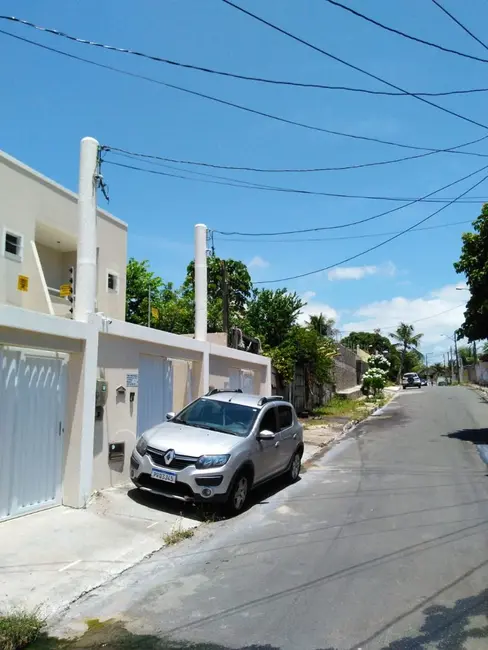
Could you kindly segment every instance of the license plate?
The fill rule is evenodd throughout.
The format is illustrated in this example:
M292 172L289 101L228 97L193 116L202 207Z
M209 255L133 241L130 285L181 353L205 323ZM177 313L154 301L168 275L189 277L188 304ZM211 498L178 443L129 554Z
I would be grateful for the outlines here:
M166 482L171 483L176 483L176 477L177 477L176 473L171 472L154 468L151 473L152 478Z

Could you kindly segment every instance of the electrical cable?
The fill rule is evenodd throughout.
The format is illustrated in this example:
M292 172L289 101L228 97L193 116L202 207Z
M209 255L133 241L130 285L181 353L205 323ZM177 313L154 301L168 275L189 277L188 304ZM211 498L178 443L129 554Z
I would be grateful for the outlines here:
M426 157L438 153L451 153L460 148L476 144L487 139L488 135L447 149L442 149L400 158L381 161L336 167L296 168L267 168L227 165L196 161L176 159L155 155L136 152L108 145L104 147L108 151L116 152L126 154L138 158L168 162L179 164L234 171L239 171L265 173L307 173L322 172L341 171L393 164ZM488 157L488 154L480 154L481 157Z
M257 281L253 284L271 284L288 281L310 276L336 267L356 259L385 245L405 234L433 217L451 205L457 202L464 196L488 179L488 173L484 177L451 201L451 202L441 207L426 217L420 220L408 228L383 241L378 244L340 261L322 268L288 277L271 280ZM488 164L478 170L474 174L482 172L488 168Z
M344 10L386 31L396 34L405 38L445 52L476 61L484 63L488 63L488 59L483 58L440 45L406 33L402 31L386 25L356 10L335 0L324 0L328 3ZM483 45L472 33L461 25L460 26ZM436 4L444 11L445 11L436 0L432 0ZM448 15L458 22L454 17L449 14Z
M461 303L457 305L448 309L429 316L414 320L408 323L413 324L423 321L445 314L460 308L461 307L465 306L465 303ZM381 327L380 330L392 329L398 326L398 323L394 323L396 324ZM346 333L348 334L357 332L363 330L339 330L340 334ZM431 353L426 353L430 356Z
M131 55L172 66L235 79L274 85L330 90L350 90L372 94L383 94L393 96L409 96L408 91L394 92L377 91L366 89L351 89L338 86L331 86L326 84L299 82L287 80L280 80L229 72L182 62L133 50L129 48L123 48L80 38L52 28L43 27L29 21L12 16L0 15L1 20L9 21L81 44L116 52ZM488 63L488 59L484 59L454 50L410 36L382 25L338 3L327 0L378 25L412 39L450 53L485 63ZM446 94L458 94L459 90L452 93L413 93L425 96L442 96Z
M452 14L446 9L443 6L438 0L432 0L433 3L452 20L462 29L476 41L486 49L488 50L488 46L482 41L472 32L463 24Z
M298 238L294 237L290 239L273 239L265 240L266 245L273 243L289 243L294 244L298 242L303 243L307 242L312 243L318 242L347 240L373 238L396 234L401 231L389 231L391 232L372 233L368 233L360 235L355 235L321 238ZM465 220L434 226L430 226L414 229L413 233L429 230L433 230L450 227L458 225L471 224L473 220ZM217 237L216 240L220 242L235 242L258 243L263 243L263 240L257 239L239 238ZM211 231L214 233L218 231Z
M386 85L398 91L401 91L416 99L441 111L456 117L462 120L488 130L488 126L454 111L450 110L431 101L408 91L403 88L384 79L323 49L302 38L297 36L249 11L229 0L221 0L226 4L247 15L278 32L304 45L309 48L326 56L331 59Z
M393 197L365 195L358 195L322 192L307 190L302 190L295 188L285 188L255 184L245 181L240 181L236 179L218 180L209 180L197 178L193 178L179 174L174 174L117 162L109 160L104 160L105 164L113 165L119 167L149 173L155 175L159 175L197 182L215 184L252 190L271 191L338 198L393 201L408 201L409 203L386 212L348 225L353 225L374 219L402 208L417 202L438 203L449 203L450 199L430 199L423 197L412 199ZM230 233L215 231L221 234L243 235L247 235L247 233L234 232ZM206 174L204 175L212 178L221 179L227 178ZM476 200L466 200L461 203L480 203ZM442 188L443 190L454 184L454 182ZM345 227L343 226L335 226L330 228ZM442 190L436 190L433 194ZM278 234L288 234L286 233L275 233ZM473 174L471 174L465 177L467 178ZM257 233L258 236L263 233Z
M269 113L255 109L183 87L119 68L115 66L99 63L31 40L0 29L0 33L20 41L63 56L68 58L127 76L153 83L226 106L273 120L298 127L342 137L392 146L419 151L442 152L445 150L433 148L417 146L355 134L332 130L304 123L291 120ZM467 152L454 150L450 153L470 156L485 157L485 154L474 152Z

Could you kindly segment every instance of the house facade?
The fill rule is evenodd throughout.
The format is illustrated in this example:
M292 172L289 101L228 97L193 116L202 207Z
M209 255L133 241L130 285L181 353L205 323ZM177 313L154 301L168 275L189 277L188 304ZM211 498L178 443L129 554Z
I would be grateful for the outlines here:
M139 435L164 419L167 412L175 411L212 388L240 388L262 395L271 394L271 361L263 356L229 348L210 337L199 340L125 322L127 225L103 210L97 209L96 229L97 275L96 306L87 321L75 320L66 286L70 287L70 274L77 269L78 196L5 154L0 154L0 450L0 521L61 504L83 508L94 491L129 481L130 455ZM76 299L76 274L72 286Z
M4 153L0 153L0 304L6 304L58 316L72 318L70 297L63 295L62 287L71 281L76 295L77 233L77 195ZM120 320L125 320L125 297L127 242L127 224L102 209L97 210L97 311Z

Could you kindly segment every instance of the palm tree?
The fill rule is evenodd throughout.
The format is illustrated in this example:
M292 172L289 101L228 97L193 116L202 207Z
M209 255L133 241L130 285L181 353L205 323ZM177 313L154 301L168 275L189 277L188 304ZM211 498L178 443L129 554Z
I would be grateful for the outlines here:
M325 336L331 336L336 335L337 331L334 327L334 320L326 317L323 313L316 315L310 315L307 325L308 328L315 331L319 334Z
M443 376L446 372L445 367L442 363L436 363L432 366L431 370L432 370L435 377Z
M396 346L401 352L401 363L399 371L398 381L400 381L402 374L407 351L412 350L418 353L418 346L423 335L422 333L414 334L415 330L414 326L401 322L395 331L388 336L397 341Z

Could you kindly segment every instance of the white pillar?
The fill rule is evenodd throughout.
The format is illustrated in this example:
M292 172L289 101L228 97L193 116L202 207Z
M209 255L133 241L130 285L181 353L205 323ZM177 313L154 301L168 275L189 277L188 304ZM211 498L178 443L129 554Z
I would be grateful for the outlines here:
M195 259L194 263L195 267L195 340L206 341L207 337L207 239L207 227L203 224L197 224L195 227Z
M87 322L90 314L95 313L97 279L96 275L97 271L96 255L97 243L97 216L96 209L97 205L95 176L97 167L97 159L99 143L91 137L81 139L80 157L78 204L78 232L77 255L77 270L76 274L74 319Z

